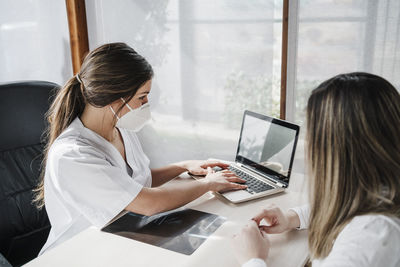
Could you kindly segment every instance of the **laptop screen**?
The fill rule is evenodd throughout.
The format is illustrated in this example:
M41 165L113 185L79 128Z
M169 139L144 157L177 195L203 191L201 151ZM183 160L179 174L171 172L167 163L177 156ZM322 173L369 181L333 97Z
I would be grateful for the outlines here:
M236 157L236 161L260 172L287 186L289 182L290 174L296 147L298 137L299 127L293 124L249 111L245 111L237 153Z

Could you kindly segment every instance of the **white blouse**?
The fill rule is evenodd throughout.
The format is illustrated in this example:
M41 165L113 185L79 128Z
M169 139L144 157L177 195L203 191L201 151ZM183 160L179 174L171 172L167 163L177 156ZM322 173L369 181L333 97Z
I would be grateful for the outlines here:
M378 266L393 267L400 266L400 219L381 215L372 215L367 215L357 216L350 221L342 230L337 237L330 253L326 258L321 259L317 259L312 262L312 267L357 267L361 266L366 267ZM296 212L300 219L300 229L305 229L308 225L310 211L309 206L298 207L291 209ZM243 267L265 267L267 266L263 260L259 259L252 259L241 266Z
M93 225L99 228L103 227L117 215L136 197L143 187L151 187L152 180L149 160L144 153L135 133L128 130L120 129L125 147L126 162L116 148L101 136L84 126L78 117L71 124L55 141L50 148L46 165L44 181L45 207L51 224L51 228L48 238L39 255Z

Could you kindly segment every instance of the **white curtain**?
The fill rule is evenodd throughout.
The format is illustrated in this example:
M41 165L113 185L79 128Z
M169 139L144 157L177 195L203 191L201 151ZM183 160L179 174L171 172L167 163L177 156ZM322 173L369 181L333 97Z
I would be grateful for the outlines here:
M293 168L293 172L306 173L305 162L304 141L305 131L305 110L308 98L312 89L325 80L341 73L360 71L370 72L381 76L390 81L398 90L400 87L400 1L396 0L289 0L289 23L288 66L286 110L287 120L295 122L301 126L301 132L298 144Z
M395 87L400 88L400 1L396 0L296 0L290 2L292 9L290 10L294 23L290 24L292 37L291 51L288 63L295 66L295 71L289 72L289 90L295 90L292 95L294 99L287 99L293 105L289 107L289 119L303 124L305 118L305 107L310 91L321 82L337 74L358 71L364 71L379 75L390 81Z
M72 76L72 69L67 18L65 1L43 0L39 1L19 0L13 1L0 1L0 82L7 82L21 80L44 80L63 84L68 78Z
M151 63L155 71L150 100L154 122L142 130L140 138L153 167L181 160L215 158L233 160L235 156L243 112L247 109L279 117L281 52L281 28L282 2L270 0L252 0L248 1L236 0L149 1L145 0L122 1L86 0L90 48L92 49L104 43L122 41L133 47Z
M106 42L122 41L127 43L147 58L154 67L156 75L154 79L150 102L155 122L139 134L153 167L184 159L210 157L234 160L243 110L248 109L275 117L279 117L281 54L282 0L228 0L154 1L138 0L118 2L86 0L90 45L92 49ZM383 76L399 88L400 73L400 1L394 0L290 0L287 105L287 119L303 126L305 118L305 105L311 90L322 81L340 73L358 71L367 71ZM304 167L303 129L298 145L293 171L303 173Z

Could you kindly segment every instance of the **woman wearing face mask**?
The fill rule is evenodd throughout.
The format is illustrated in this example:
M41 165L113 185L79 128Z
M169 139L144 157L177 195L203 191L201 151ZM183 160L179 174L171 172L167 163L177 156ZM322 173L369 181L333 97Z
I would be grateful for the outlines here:
M213 166L228 167L221 163L210 163L202 161L187 161L156 169L149 169L149 160L144 153L135 132L141 129L150 118L150 114L147 96L151 90L152 68L145 59L124 43L113 43L101 46L87 55L78 74L69 80L58 93L48 112L48 128L43 173L36 200L39 206L45 205L51 224L51 229L48 239L41 252L52 248L92 225L101 228L122 211L125 210L145 215L150 215L180 207L209 191L217 191L242 189L246 187L235 182L244 182L227 170L213 174L209 167ZM179 184L172 187L158 187L186 170L196 174L207 174L205 179Z
M235 254L244 267L264 267L270 245L267 234L281 233L289 230L309 228L308 242L312 266L327 267L344 267L375 266L396 267L400 265L400 94L389 82L375 75L364 73L350 73L336 76L324 82L313 91L308 101L307 110L307 155L310 177L310 206L305 206L284 212L273 206L267 207L250 221L240 234L234 237ZM268 225L261 223L264 219Z

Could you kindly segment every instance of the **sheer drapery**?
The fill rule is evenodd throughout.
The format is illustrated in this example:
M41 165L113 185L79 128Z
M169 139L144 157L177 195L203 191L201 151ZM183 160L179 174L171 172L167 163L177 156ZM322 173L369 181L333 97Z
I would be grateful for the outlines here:
M358 71L370 72L384 77L400 90L400 1L394 0L290 0L289 11L289 37L288 66L286 110L287 119L300 125L302 130L296 153L293 171L301 173L306 172L304 147L305 141L305 110L310 91L323 81L337 74Z
M282 0L151 0L114 1L98 0L86 0L90 48L94 48L104 43L120 41L126 42L147 58L154 68L156 73L150 99L154 121L139 134L154 167L182 159L212 157L230 160L234 159L243 110L248 109L275 117L279 117L282 25ZM312 89L322 81L340 73L358 71L367 71L383 76L400 89L400 0L289 0L289 37L286 111L287 119L303 126L305 119L305 104ZM65 2L45 0L39 1L20 0L0 2L0 74L0 82L16 80L47 80L63 84L72 74ZM304 152L302 139L298 146L294 171L303 171Z
M18 1L0 1L0 82L6 82L20 80L45 80L62 84L72 76L72 68L67 17L66 10L65 1L42 0L40 1L16 0Z
M233 160L235 156L243 112L247 109L279 117L281 27L282 1L201 0L185 1L127 1L119 2L86 0L88 17L89 39L91 49L108 42L124 41L148 59L155 71L150 101L154 122L139 134L145 150L154 167L175 161L194 158L205 159L210 157Z
M132 1L113 4L109 1L86 0L91 49L105 42L122 41L127 42L150 61L156 72L151 99L155 122L140 133L141 138L154 166L189 158L204 158L213 157L232 160L236 152L241 117L244 110L248 109L265 114L278 117L280 100L279 89L280 85L282 8L282 1L235 1L231 0L155 1ZM400 1L392 0L290 0L287 97L287 119L302 125L301 137L304 137L305 104L312 89L324 80L340 73L358 71L368 71L383 76L399 88L400 80ZM302 138L297 149L294 171L304 172L304 151Z
M298 1L290 1L292 9L291 14L295 20L296 24L290 24L290 32L296 35L294 39L296 46L291 46L293 50L288 64L295 64L295 71L289 72L288 76L289 83L293 86L287 90L294 90L293 98L288 101L294 106L288 107L288 118L302 124L305 119L305 107L310 91L322 81L341 73L360 71L370 72L382 76L400 89L400 1L396 0L301 0Z

